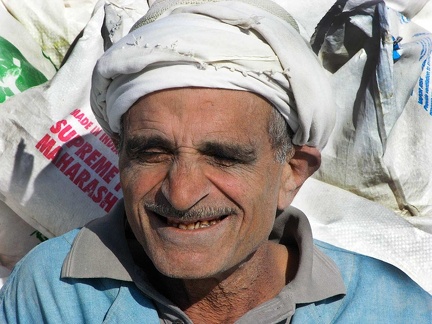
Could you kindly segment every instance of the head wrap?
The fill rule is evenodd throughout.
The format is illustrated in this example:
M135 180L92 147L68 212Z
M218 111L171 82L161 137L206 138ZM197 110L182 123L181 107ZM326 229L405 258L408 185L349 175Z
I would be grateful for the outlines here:
M326 143L334 124L335 107L329 82L321 65L305 39L299 34L297 22L281 7L270 0L237 0L233 1L203 0L162 0L154 3L146 15L135 24L130 33L107 50L97 63L93 74L91 96L91 106L100 124L109 135L120 131L120 118L140 97L159 90L182 87L202 87L240 90L254 92L267 99L284 117L293 132L293 144L321 147Z

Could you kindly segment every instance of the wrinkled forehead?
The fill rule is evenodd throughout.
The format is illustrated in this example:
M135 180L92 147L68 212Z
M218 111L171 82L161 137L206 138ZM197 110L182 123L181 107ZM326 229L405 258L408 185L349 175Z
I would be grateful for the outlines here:
M187 88L166 89L149 94L137 100L123 116L122 121L129 127L139 128L143 126L156 125L163 128L166 121L172 122L171 127L180 126L186 129L201 128L216 133L223 130L234 131L242 130L246 133L253 125L267 130L270 115L274 109L266 99L252 92L226 89L220 89L196 87L185 87Z

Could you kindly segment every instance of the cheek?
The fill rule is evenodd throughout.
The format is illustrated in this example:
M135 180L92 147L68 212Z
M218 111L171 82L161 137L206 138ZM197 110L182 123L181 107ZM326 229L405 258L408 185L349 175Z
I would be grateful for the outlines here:
M142 190L140 183L141 183L139 173L135 172L131 172L131 170L127 169L122 169L120 172L120 179L122 187L123 194L125 200L133 200L133 196Z
M166 172L163 168L152 168L129 164L129 165L125 167L121 167L120 172L120 178L124 197L129 201L135 201L140 199L158 189L164 179Z
M258 176L249 179L250 187L244 195L249 199L249 212L247 217L253 218L251 221L253 227L255 227L256 231L262 231L263 235L268 235L273 226L279 198L280 178L280 172L278 166L274 167L268 166L263 173L258 173Z
M213 176L211 180L216 187L227 197L245 212L245 221L250 227L257 223L263 224L268 222L268 219L273 219L276 211L279 194L280 180L281 171L278 165L267 164L261 168L247 171L248 172L238 172L226 173ZM260 218L257 220L253 218L258 217Z
M208 169L205 173L208 178L219 190L224 191L229 197L236 197L242 200L244 199L262 196L273 196L277 199L277 193L280 187L282 171L282 165L270 159L267 161L262 161L256 165L239 167L235 169L219 170L212 168Z

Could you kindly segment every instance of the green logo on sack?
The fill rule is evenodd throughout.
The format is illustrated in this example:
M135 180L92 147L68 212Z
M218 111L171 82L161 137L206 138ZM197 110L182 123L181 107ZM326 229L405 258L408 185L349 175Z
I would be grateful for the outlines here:
M6 99L27 89L45 82L47 79L42 73L32 66L14 45L2 37L0 35L0 103L4 102Z

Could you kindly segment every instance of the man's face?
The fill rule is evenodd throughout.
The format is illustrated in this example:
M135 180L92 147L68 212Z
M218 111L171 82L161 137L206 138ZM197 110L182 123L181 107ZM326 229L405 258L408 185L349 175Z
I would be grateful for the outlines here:
M124 117L123 147L120 152L120 169L127 216L135 235L158 270L167 276L185 279L192 279L217 277L241 264L259 248L265 245L273 225L279 198L283 193L281 183L291 176L289 165L276 162L269 140L268 123L272 106L262 98L249 92L228 90L186 88L160 91L149 95L138 101Z

